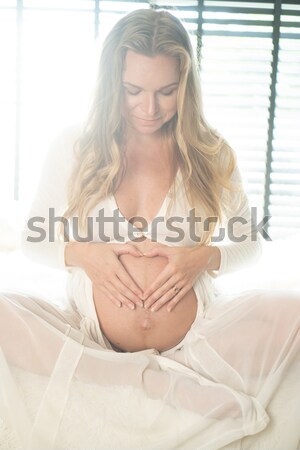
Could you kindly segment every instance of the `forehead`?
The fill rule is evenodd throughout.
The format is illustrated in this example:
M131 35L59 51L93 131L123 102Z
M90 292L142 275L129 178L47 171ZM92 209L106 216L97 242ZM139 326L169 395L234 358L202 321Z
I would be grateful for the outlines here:
M140 86L147 84L156 85L165 85L179 81L179 65L177 59L173 57L159 54L151 57L128 50L126 55L123 72L122 80Z

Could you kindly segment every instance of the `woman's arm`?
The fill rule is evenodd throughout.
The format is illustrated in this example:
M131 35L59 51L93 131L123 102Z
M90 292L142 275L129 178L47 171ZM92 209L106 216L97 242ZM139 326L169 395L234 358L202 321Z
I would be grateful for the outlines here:
M219 228L214 235L211 250L217 248L220 253L220 257L219 268L217 267L218 261L212 258L213 263L208 268L208 273L214 277L242 269L252 264L260 258L262 249L262 238L260 234L261 231L257 225L257 208L250 208L248 198L243 187L241 175L237 166L232 177L233 181L239 184L241 188L239 192L227 193L228 198L226 200L227 205L224 209L226 219L223 227Z
M112 244L74 241L70 242L58 238L57 229L63 218L61 217L67 206L67 183L71 173L74 160L74 144L79 135L79 127L73 127L62 132L54 141L51 146L43 166L37 191L22 233L22 250L27 257L35 261L55 268L69 270L74 266L82 268L91 280L93 284L104 291L111 301L119 306L124 303L129 307L134 307L135 303L142 303L139 297L143 292L131 278L120 262L118 257L122 254L131 254L139 258L140 252L131 244Z
M59 222L59 218L63 213L67 204L67 181L70 175L74 159L73 152L73 146L79 134L79 127L74 127L67 129L60 133L52 143L46 157L43 165L37 190L23 229L22 236L22 251L29 258L35 261L55 268L66 269L65 256L65 249L67 242L57 239L56 232Z
M224 228L216 231L213 238L220 238L208 246L182 247L170 247L160 244L144 255L151 257L159 255L168 258L169 263L164 270L144 293L145 307L150 308L156 303L157 310L167 301L171 310L183 297L193 284L196 278L205 271L213 277L243 268L257 260L261 252L261 241L254 219L251 214L246 194L241 183L241 177L237 167L232 176L233 181L240 185L240 191L228 193L227 208L224 207L226 218ZM180 289L179 293L174 296L174 286Z

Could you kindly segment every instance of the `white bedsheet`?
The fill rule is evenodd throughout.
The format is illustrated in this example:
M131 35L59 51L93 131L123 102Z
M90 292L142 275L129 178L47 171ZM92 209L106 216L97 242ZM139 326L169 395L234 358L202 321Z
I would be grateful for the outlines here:
M144 423L139 423L147 417L147 410L159 407L159 400L141 399L140 392L137 396L133 387L113 388L108 389L91 384L88 389L79 382L73 384L72 393L68 401L68 413L65 417L58 441L60 446L54 450L131 449L154 449L155 433L159 433L163 424L158 424L154 427L149 424L149 435L145 435ZM300 290L300 266L298 260L300 245L300 235L289 240L272 243L265 243L265 249L261 262L254 267L232 275L225 276L216 282L220 292L232 293L251 288L293 289ZM40 266L29 261L17 250L6 253L0 252L0 289L22 289L39 295L61 305L64 301L66 273ZM300 429L300 415L292 412L299 410L299 406L290 394L290 386L299 382L290 375L285 380L284 386L273 400L267 412L272 418L271 425L254 437L249 436L223 448L227 450L300 450L300 442L282 442L282 436L288 436L287 429ZM30 392L29 404L34 406L33 395L38 400L44 390L45 381L42 377L19 370L18 375L23 392ZM16 436L0 420L0 450L14 450L21 449ZM97 419L97 411L110 407L111 427L103 428ZM129 414L125 422L118 405L130 402ZM182 418L182 422L193 421L193 413L187 412ZM172 423L172 414L179 414L170 408L170 420ZM132 428L123 425L132 423ZM28 389L34 385L36 390ZM84 434L82 427L87 428Z

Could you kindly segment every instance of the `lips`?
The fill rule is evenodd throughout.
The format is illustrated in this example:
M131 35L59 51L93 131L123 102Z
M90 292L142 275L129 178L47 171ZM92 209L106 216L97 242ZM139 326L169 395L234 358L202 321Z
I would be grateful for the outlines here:
M138 117L135 117L139 120L141 120L147 122L151 122L149 123L154 122L158 120L159 120L159 118L155 119L146 119Z

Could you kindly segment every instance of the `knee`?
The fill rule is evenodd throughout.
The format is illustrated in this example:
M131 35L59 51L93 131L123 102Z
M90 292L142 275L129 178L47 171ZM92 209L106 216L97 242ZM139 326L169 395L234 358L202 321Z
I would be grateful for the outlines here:
M300 294L293 291L267 291L258 299L256 304L262 315L268 319L276 319L274 318L283 319L288 317L291 318L298 319L300 316Z

